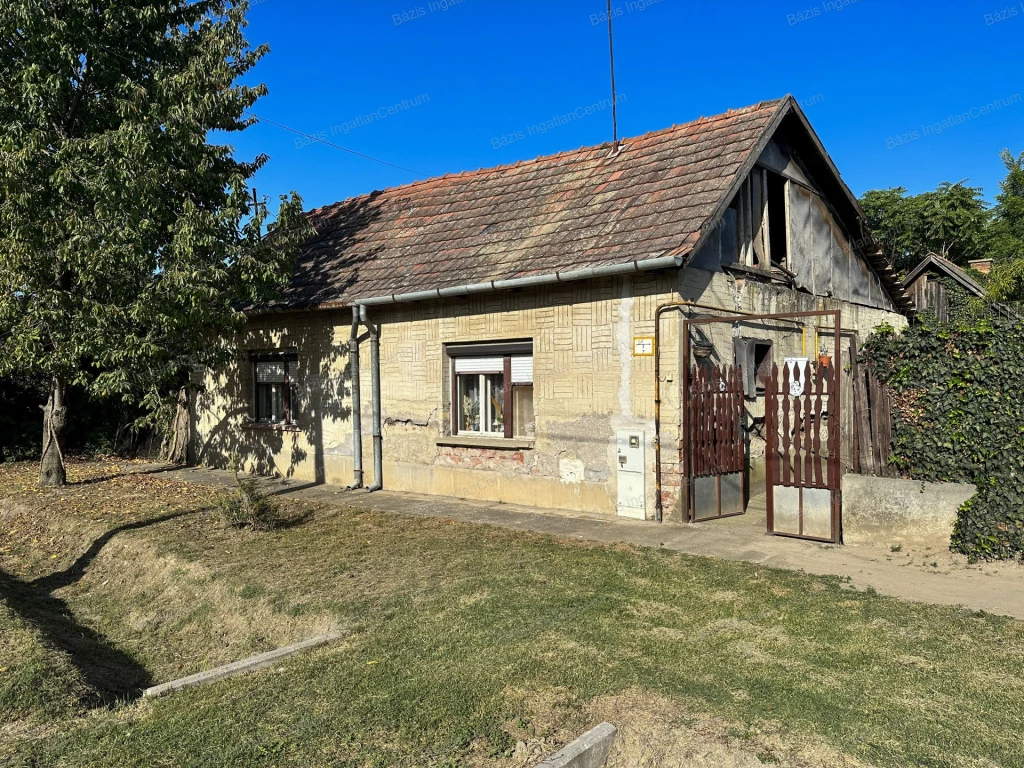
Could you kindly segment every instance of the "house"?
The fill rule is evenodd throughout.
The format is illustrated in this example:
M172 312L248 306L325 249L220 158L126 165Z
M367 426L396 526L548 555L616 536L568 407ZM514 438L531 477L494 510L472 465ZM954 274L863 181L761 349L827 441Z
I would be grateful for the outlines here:
M939 321L948 322L950 318L950 305L955 306L971 298L982 298L985 294L985 289L954 263L935 253L929 253L902 281L913 302L916 314L932 311ZM977 264L987 273L991 265L990 260L979 260L970 263L973 269Z
M914 304L914 314L931 312L940 323L955 320L959 314L967 309L969 303L975 299L985 299L986 289L954 263L935 253L929 253L901 282ZM1021 320L1020 308L1012 303L1000 302L988 302L985 310L992 316L1015 320ZM970 269L982 275L991 274L992 259L979 259L968 262Z
M840 529L803 521L830 492L834 501L852 430L849 399L841 400L843 364L879 323L904 328L914 305L863 226L863 213L794 98L787 97L633 138L488 169L449 175L356 197L309 213L317 233L303 248L293 277L274 304L252 312L230 367L205 373L194 406L195 459L221 467L236 453L250 470L305 480L653 519L704 519L743 510L749 495L764 491L766 470L776 479L776 532L837 541ZM789 394L809 398L790 424Z

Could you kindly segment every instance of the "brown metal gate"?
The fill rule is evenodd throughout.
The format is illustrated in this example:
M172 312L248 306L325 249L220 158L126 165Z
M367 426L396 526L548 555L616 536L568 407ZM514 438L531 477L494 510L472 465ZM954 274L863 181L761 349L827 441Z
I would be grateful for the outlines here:
M689 379L688 415L692 492L688 494L689 502L688 519L695 522L741 514L745 511L746 489L746 466L745 435L743 428L744 402L742 373L738 366L693 365Z
M765 416L766 439L767 513L768 531L774 534L835 543L841 541L841 473L840 460L841 430L839 382L835 365L808 362L803 365L774 366L766 385Z

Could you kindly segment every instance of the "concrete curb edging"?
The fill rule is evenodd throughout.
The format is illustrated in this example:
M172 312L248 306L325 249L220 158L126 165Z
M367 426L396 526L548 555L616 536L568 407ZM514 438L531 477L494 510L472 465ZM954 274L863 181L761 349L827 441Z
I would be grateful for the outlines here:
M604 721L537 765L536 768L602 768L606 763L609 752L617 732L616 726Z
M337 632L316 637L206 671L148 688L143 691L143 697L149 698L186 688L218 681L261 669L270 665L279 660L323 644L348 636L350 632Z

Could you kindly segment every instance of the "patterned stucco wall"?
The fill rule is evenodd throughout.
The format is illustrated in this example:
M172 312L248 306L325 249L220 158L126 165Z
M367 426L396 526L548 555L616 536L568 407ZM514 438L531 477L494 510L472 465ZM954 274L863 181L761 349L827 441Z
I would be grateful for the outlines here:
M763 313L841 308L844 328L859 330L862 338L883 321L902 328L902 316L693 269L676 273L640 275L553 287L544 290L496 293L434 302L370 308L370 320L380 324L385 486L391 489L614 514L617 500L615 431L640 428L646 434L647 515L654 514L654 358L632 356L634 336L654 336L657 307L675 302L694 302L714 307L722 314L738 311ZM254 319L238 341L239 357L223 371L205 372L195 408L196 456L201 463L223 467L235 452L249 470L344 485L352 480L351 381L347 346L351 316L346 310L270 315ZM534 345L535 444L513 449L440 445L448 431L450 400L445 344L531 339ZM292 431L250 425L252 384L248 351L298 348L298 427ZM665 516L678 515L680 312L661 315L661 440ZM361 331L363 456L368 482L372 475L369 350L365 329ZM761 326L755 336L772 339L786 355L801 351L802 337L789 326ZM718 324L707 329L720 361L732 363L733 335L745 332L740 325ZM689 308L690 313L708 314L710 310Z

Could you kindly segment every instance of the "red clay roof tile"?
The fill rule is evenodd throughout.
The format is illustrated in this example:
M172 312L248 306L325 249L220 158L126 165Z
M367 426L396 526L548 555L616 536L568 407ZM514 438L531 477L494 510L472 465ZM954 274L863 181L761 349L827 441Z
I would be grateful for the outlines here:
M347 304L359 299L630 262L671 253L685 253L699 238L700 231L786 101L776 100L624 140L622 153L610 158L611 144L589 147L493 168L438 177L360 196L312 211L309 215L317 233L300 251L292 281L283 290L278 307L302 308L325 304Z

